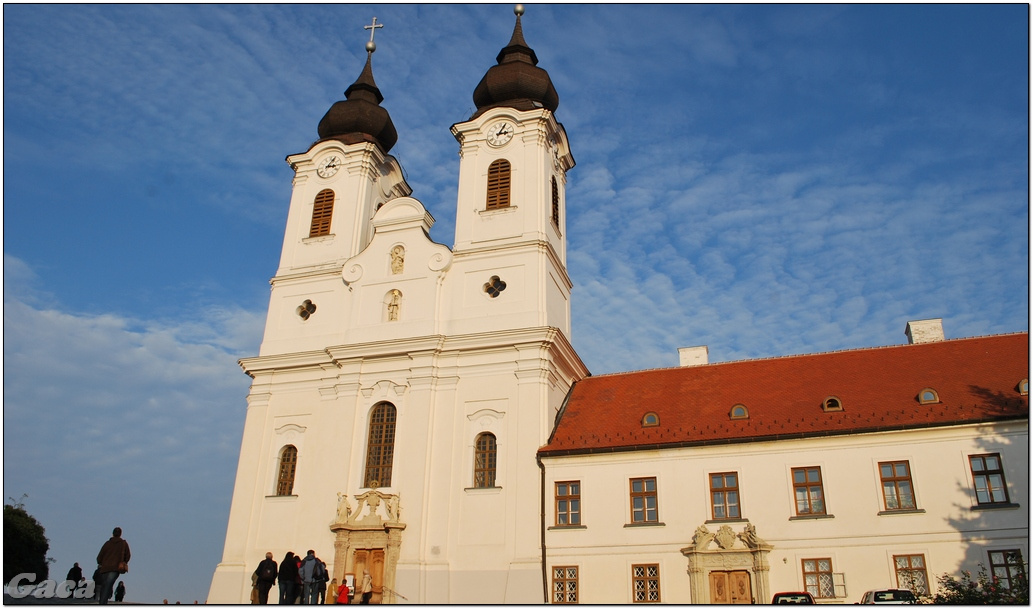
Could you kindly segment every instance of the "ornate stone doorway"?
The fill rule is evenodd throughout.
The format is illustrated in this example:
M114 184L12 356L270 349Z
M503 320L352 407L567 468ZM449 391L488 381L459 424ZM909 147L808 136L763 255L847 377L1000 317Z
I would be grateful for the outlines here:
M695 604L710 604L767 603L770 595L768 554L772 547L758 537L753 524L747 524L741 533L736 533L727 525L722 525L717 532L711 532L705 524L698 527L689 546L680 551L688 558L688 571L690 579L691 602Z
M397 495L385 494L374 488L355 497L358 506L353 510L347 496L338 493L339 504L336 517L330 528L335 534L334 576L340 583L347 573L353 575L355 583L355 603L359 602L364 571L368 570L372 578L373 592L371 603L395 603L395 572L400 550L401 532L406 526L400 519L399 499Z

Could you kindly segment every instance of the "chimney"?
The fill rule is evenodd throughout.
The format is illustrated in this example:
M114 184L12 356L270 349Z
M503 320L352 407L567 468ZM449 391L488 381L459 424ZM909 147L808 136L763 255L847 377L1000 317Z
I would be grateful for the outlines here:
M708 364L708 346L700 346L681 348L679 350L680 367L690 367Z
M935 318L935 319L908 321L905 331L909 344L917 344L944 341L944 335L942 325L942 318Z

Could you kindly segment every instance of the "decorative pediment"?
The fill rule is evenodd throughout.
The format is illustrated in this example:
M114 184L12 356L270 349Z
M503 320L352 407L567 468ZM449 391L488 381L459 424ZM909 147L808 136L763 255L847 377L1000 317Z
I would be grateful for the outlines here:
M738 549L751 550L763 547L770 547L757 535L755 526L748 522L741 533L735 533L729 525L723 525L715 532L711 532L705 525L700 525L694 533L691 548L697 552L709 550L712 544L716 546L713 550L718 551Z
M392 525L404 527L400 522L399 495L383 493L375 487L365 492L355 496L356 504L354 510L347 495L338 492L338 505L336 517L331 529L347 528L351 529L360 528L372 528L381 529Z

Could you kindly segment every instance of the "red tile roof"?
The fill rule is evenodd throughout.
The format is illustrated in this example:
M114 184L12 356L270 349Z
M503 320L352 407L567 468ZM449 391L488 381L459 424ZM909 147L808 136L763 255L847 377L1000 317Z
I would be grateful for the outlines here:
M934 342L623 373L584 378L575 384L548 444L539 450L542 456L768 440L938 426L1010 419L1029 419L1029 396L1019 395L1018 384L1029 376L1029 333L1020 333ZM927 387L936 390L940 403L920 404L918 394ZM842 412L825 412L821 406L829 395L841 399ZM729 413L737 403L748 408L749 419L731 421ZM660 426L642 428L642 417L649 412L658 414Z

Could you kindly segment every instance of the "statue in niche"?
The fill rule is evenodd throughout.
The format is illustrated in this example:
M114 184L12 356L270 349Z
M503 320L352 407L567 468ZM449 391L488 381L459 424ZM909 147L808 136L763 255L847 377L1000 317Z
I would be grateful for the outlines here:
M396 289L392 289L390 293L390 300L387 305L388 315L388 321L399 321L399 316L400 305L402 293Z
M404 247L400 245L396 245L390 252L391 266L391 270L392 274L401 274L404 270L404 263L405 251Z

